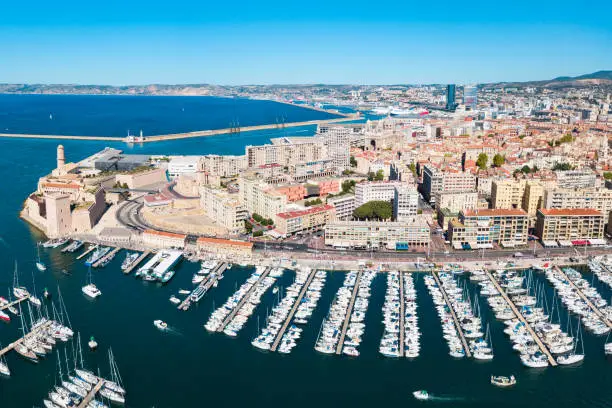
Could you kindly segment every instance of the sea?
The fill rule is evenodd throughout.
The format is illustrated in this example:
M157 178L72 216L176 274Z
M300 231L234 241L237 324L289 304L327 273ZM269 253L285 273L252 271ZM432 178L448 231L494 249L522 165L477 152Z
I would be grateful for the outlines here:
M359 357L321 355L313 349L322 322L344 278L344 272L330 272L318 306L293 351L287 355L260 351L249 344L264 324L266 316L279 298L268 290L254 314L236 338L210 333L203 328L214 308L221 306L255 269L234 265L219 284L188 312L178 311L168 298L179 290L192 288L191 277L200 265L183 260L177 267L176 277L165 286L144 282L120 271L124 250L106 267L92 270L93 280L104 295L92 301L80 292L86 281L87 267L72 254L64 254L58 249L41 249L41 258L49 267L44 273L35 269L36 243L45 237L17 217L25 198L35 187L38 178L54 168L57 140L0 139L2 188L0 204L0 296L8 296L17 262L19 282L40 295L46 287L56 303L61 290L71 326L83 339L83 357L87 367L106 376L109 372L107 351L111 347L127 392L126 407L350 407L396 406L401 407L612 407L612 363L603 354L604 338L584 332L586 360L579 366L538 369L523 368L500 324L494 319L484 297L478 297L483 320L490 324L495 359L488 362L450 358L433 302L420 275L415 273L422 355L415 359L387 359L377 351L383 331L382 310L387 278L380 273L374 280ZM12 115L26 118L19 128L24 132L122 135L131 123L157 123L157 133L183 131L182 110L193 98L173 98L162 104L175 114L166 113L163 121L147 108L104 107L104 120L74 118L61 128L45 127L49 112L69 112L80 104L82 112L95 113L101 100L114 101L125 97L17 96L18 104L7 103L13 96L0 96L0 127L15 126L15 119L4 120L8 104ZM245 145L265 143L271 138L286 135L312 135L316 129L311 126L128 146L122 142L62 141L68 161L76 161L109 145L131 153L170 154L243 154ZM42 407L42 400L58 381L58 372L74 366L73 343L66 343L36 365L11 352L6 357L13 376L0 379L0 408ZM273 117L280 108L267 102L242 100L244 112L251 112L255 125L258 111L262 118ZM21 336L19 318L9 323L0 323L0 341L4 346ZM490 375L516 375L518 384L509 390L490 386ZM209 122L201 118L197 126L202 129L226 125L211 112ZM277 285L284 289L293 282L295 272L287 269ZM415 401L411 392L423 389L433 395L429 401ZM605 298L611 299L612 291L594 278L593 283ZM534 276L545 285L549 304L553 304L554 292L541 275ZM171 330L162 333L152 325L157 318L167 322ZM149 107L163 97L134 97ZM93 335L100 347L90 352L85 342ZM317 119L322 112L308 111L295 114ZM471 297L479 293L476 285L466 282ZM46 112L46 120L31 117L31 111ZM559 320L567 321L566 310L561 306Z

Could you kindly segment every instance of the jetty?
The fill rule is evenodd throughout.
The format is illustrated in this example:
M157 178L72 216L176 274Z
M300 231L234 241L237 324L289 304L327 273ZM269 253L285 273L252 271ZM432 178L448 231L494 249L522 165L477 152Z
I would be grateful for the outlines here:
M1 307L0 306L0 311L4 311L4 310L9 308L10 307L18 304L30 298L30 295L27 295L27 296L20 298L8 303Z
M151 251L146 251L140 255L128 268L123 271L123 273L127 275L145 259L151 254Z
M92 265L95 269L101 265L109 259L110 259L116 255L116 253L120 251L122 249L119 247L115 247L108 253L97 261Z
M302 300L314 278L316 274L316 270L314 268L310 273L306 281L301 290L284 322L275 339L270 349L272 352L276 351L281 340L284 334L292 320Z
M586 297L582 291L567 275L560 267L555 265L554 268L565 280L569 282L578 295L588 306L600 319L604 323L610 328L612 329L612 323L602 311L596 306Z
M49 327L52 323L52 321L48 321L40 325L35 328L16 341L11 343L0 351L0 357L4 356L7 353L12 350L18 345L22 343L27 340L27 339L36 335L41 331Z
M345 318L340 335L338 343L336 349L336 354L341 354L344 341L352 313L353 308L357 295L359 288L359 284L364 271L360 270L357 275L353 289L352 295L348 306Z
M217 332L222 332L233 318L235 317L238 312L242 307L249 299L251 295L255 289L259 284L261 282L266 278L272 269L272 267L266 267L266 268L257 281L251 287L236 306L224 320L217 330Z
M404 342L405 330L405 308L404 277L404 272L400 272L399 275L400 307L399 326L399 356L402 357L404 356L405 348Z
M513 301L509 297L497 281L491 274L489 270L485 269L485 272L490 281L491 281L497 290L504 299L515 315L524 325L531 335L543 354L545 354L551 366L558 366L556 361L546 346L535 332L531 326L517 308Z
M472 357L470 349L465 337L463 330L457 317L454 309L447 295L446 291L441 282L436 271L433 271L432 274L438 286L449 309L455 325L458 334L464 349L465 354L468 358Z
M223 274L227 268L228 264L224 262L217 265L196 288L179 304L177 308L181 310L185 311L189 309L192 303L197 302L202 298L219 279Z
M244 132L306 126L328 123L335 123L344 122L353 119L352 117L341 113L334 112L332 114L343 117L338 118L285 123L279 123L260 125L207 130L170 134L147 136L140 140L136 140L131 143L148 143L191 138L206 137ZM63 135L37 134L0 133L0 138L46 139L55 140L84 140L95 141L118 142L123 142L128 140L122 137L106 136Z
M105 380L100 378L97 384L93 387L91 391L88 392L81 402L77 407L80 408L86 408L89 404L95 397L98 392L100 391L104 384Z
M86 250L76 257L77 260L79 260L83 258L93 251L99 246L97 245L90 245Z

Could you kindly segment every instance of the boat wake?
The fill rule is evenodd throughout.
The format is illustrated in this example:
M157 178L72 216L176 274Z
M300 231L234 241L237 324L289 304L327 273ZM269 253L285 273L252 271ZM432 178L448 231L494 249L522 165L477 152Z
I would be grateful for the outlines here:
M169 325L165 331L166 333L177 336L183 336L183 333L181 332L177 329L173 327L170 326Z
M443 395L433 395L430 393L428 398L427 401L444 402L454 402L465 401L466 399L462 397Z

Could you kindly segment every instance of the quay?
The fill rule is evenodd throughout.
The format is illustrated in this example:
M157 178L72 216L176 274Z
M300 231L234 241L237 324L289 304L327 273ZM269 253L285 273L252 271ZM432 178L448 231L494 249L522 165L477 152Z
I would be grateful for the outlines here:
M4 311L4 310L9 308L10 307L18 304L22 302L23 301L28 300L30 297L30 295L27 295L27 296L17 299L1 307L0 306L0 311Z
M503 289L492 275L488 269L485 269L485 273L489 279L493 284L509 306L517 318L523 323L526 328L530 333L532 337L540 349L542 353L546 355L551 366L558 366L556 361L548 349L541 340L539 336L535 332L531 326L526 320L516 307L516 306L508 296Z
M75 258L78 260L79 260L83 258L89 254L91 252L97 248L97 245L90 245L90 247L88 248L82 253Z
M283 336L294 316L304 296L316 274L316 270L314 268L310 273L298 296L287 317L276 337L270 349L273 353L277 348Z
M92 265L95 269L96 268L106 261L106 260L111 258L116 255L116 253L120 251L121 249L120 247L116 247L108 253L97 261Z
M228 267L227 263L223 262L216 266L196 288L178 305L177 309L187 311L190 307L193 302L192 296L196 295L198 292L201 293L202 298L219 279L223 274ZM197 298L196 302L200 300Z
M145 259L151 254L151 251L145 251L134 262L127 269L122 272L127 275Z
M352 313L354 304L358 293L359 285L363 273L364 272L360 270L357 275L351 298L347 311L338 343L336 350L336 354L339 355L341 354L344 341L350 320Z
M437 272L433 271L432 274L438 286L451 313L455 326L464 349L465 354L468 358L472 357L470 349L465 337L463 330L456 315L455 311L447 295L446 291L438 277Z
M14 342L10 343L10 344L0 351L0 357L4 356L4 355L29 338L36 335L41 331L49 327L52 323L52 321L47 321L26 334L22 337Z
M85 397L77 407L78 408L86 408L92 400L93 400L104 384L105 380L103 379L99 379L98 383L93 387L91 391L89 391Z
M261 275L256 283L252 285L248 292L247 292L236 306L225 319L219 327L217 332L223 332L223 331L229 323L235 316L242 307L248 300L255 289L263 279L265 279L272 269L272 267L266 267L265 271Z
M612 323L606 316L606 315L601 312L598 307L592 304L592 303L584 294L566 274L562 270L559 266L554 266L554 268L563 278L569 282L576 292L589 307L600 319L603 322L610 328L612 329Z
M399 326L399 356L402 357L404 356L405 348L404 342L405 330L405 307L404 280L404 272L400 272L399 275L400 307Z
M340 118L295 122L279 124L272 124L249 126L197 131L181 133L160 135L148 136L141 141L136 141L133 143L148 143L182 139L202 137L206 137L244 132L282 128L298 127L328 123L338 123L350 120L352 118L341 113L333 113L334 115L343 116ZM125 138L121 137L105 136L59 135L0 133L0 138L48 139L55 140L82 140L116 142L126 142Z

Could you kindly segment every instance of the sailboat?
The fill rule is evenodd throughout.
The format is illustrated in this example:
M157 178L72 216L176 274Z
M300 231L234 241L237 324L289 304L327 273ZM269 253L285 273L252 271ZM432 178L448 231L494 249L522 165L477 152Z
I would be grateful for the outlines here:
M37 307L40 307L42 304L42 302L35 296L36 292L35 279L34 274L32 271L33 289L33 293L28 299L30 302L31 303Z
M13 294L16 298L21 299L22 299L29 296L29 293L25 287L23 287L19 286L18 273L17 265L17 261L15 261L14 275L13 288Z
M101 295L102 294L100 290L93 284L92 279L91 266L89 266L88 271L88 284L82 287L82 290L84 294L94 299Z
M0 357L0 374L6 376L6 377L10 377L11 373L9 369L4 355L3 355L1 356ZM1 344L0 347L1 348L2 348Z
M45 264L41 261L40 254L40 245L41 244L37 243L37 259L36 266L39 271L43 272L47 269Z
M579 363L584 360L584 347L580 322L578 322L578 334L576 337L577 339L575 343L573 352L568 355L563 355L558 357L557 361L559 365L571 365ZM578 354L577 352L578 342L581 346L581 353Z
M125 390L122 385L121 377L120 377L116 363L111 349L109 349L109 359L111 374L111 380L104 380L104 385L100 392L101 396L108 399L112 402L119 404L125 403Z

